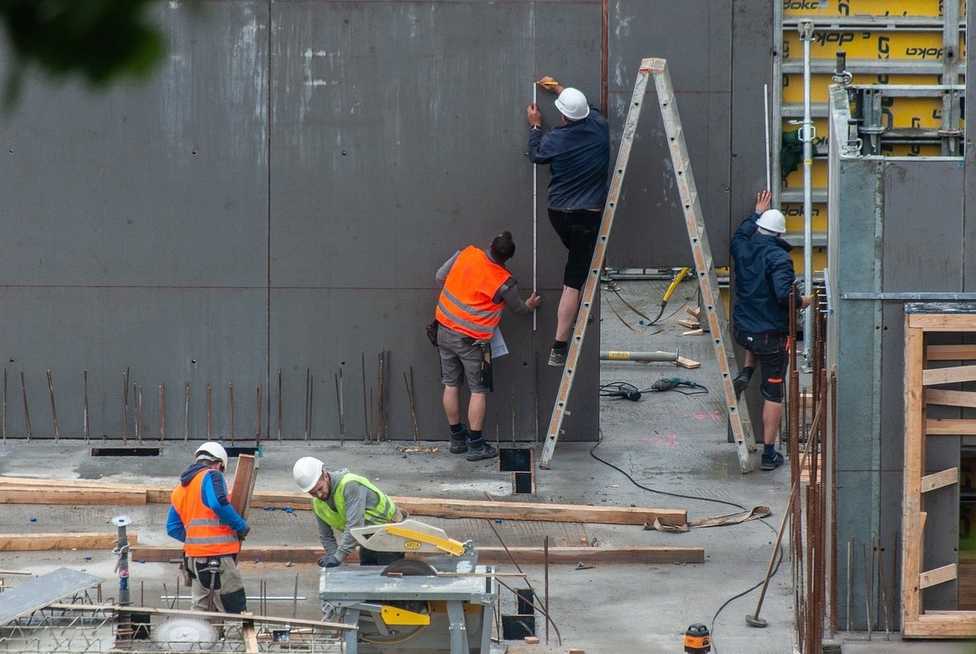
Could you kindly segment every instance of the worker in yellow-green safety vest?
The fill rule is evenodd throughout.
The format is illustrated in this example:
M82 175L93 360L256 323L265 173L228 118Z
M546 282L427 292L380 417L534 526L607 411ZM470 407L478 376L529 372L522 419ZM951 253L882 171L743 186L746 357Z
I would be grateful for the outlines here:
M318 523L320 541L326 553L319 560L319 566L328 568L341 565L352 550L357 546L357 542L350 532L352 528L403 521L405 515L395 505L391 499L365 477L351 473L347 470L327 471L322 461L314 457L302 457L294 464L293 475L295 482L301 490L312 496L312 507ZM377 552L361 547L360 565L385 565L404 557L403 552Z

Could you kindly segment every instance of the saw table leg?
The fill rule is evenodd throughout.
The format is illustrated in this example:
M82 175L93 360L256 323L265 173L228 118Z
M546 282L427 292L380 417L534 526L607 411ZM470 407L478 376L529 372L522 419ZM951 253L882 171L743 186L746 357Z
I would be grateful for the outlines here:
M358 630L345 630L345 654L358 654ZM343 613L341 621L347 624L358 625L360 612L358 609L346 609Z
M448 615L450 623L449 628L450 632L451 654L470 654L466 628L463 603L459 601L448 601L447 604Z
M482 618L482 631L480 645L480 654L489 654L491 646L491 634L494 617L494 604L490 604L483 605Z

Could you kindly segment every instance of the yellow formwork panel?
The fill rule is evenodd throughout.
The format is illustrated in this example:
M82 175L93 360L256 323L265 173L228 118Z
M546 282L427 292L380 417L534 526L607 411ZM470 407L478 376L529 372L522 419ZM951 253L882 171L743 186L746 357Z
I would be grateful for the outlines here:
M793 234L802 234L804 226L803 204L784 204L782 209L786 217L787 232ZM826 233L828 229L828 213L826 204L816 203L812 205L812 228L813 232L822 233Z
M812 175L812 180L813 188L820 189L825 189L828 185L828 161L825 159L816 159L813 164ZM803 166L801 161L801 165L785 179L784 189L803 189Z
M813 257L812 270L816 273L827 268L827 249L818 247L813 249ZM798 276L802 274L804 267L803 249L802 246L795 246L790 253L792 259L794 264L794 270L797 272Z
M944 0L784 0L784 16L836 16L841 17L863 15L876 15L938 17L942 15L942 5ZM965 0L960 0L960 12L965 15Z
M852 83L856 85L872 85L879 84L902 85L940 85L940 77L932 75L896 75L884 76L855 74ZM803 75L783 75L783 102L787 104L803 104ZM821 74L816 74L811 76L811 101L816 104L823 104L827 103L829 86L833 83L831 75Z
M837 51L844 51L849 59L871 59L928 62L941 62L943 58L943 39L941 31L926 32L904 31L839 31L819 30L815 32L811 48L811 58L833 62ZM784 31L783 60L802 60L803 48L798 30L788 29ZM965 39L962 39L960 48L963 52L960 58L965 59Z
M882 154L886 156L923 156L928 157L941 156L941 145L920 145L898 144L882 144Z

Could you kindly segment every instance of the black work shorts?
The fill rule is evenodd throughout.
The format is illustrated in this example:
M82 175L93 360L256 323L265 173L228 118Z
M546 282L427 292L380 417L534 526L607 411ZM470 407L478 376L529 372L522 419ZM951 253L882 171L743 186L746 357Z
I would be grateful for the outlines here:
M736 330L735 337L737 343L747 350L756 355L760 362L762 378L761 393L765 400L776 403L782 403L784 394L784 381L787 364L787 335L778 333L750 334Z
M588 274L602 218L602 211L574 210L566 211L549 208L548 213L551 224L564 245L569 251L563 282L565 286L579 290L583 287Z

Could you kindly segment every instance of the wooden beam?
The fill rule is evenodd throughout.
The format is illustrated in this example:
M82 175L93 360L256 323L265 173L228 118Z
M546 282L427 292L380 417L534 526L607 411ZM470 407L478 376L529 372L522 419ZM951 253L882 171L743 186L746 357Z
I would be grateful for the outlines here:
M23 487L0 487L0 504L45 504L78 506L91 505L132 506L146 504L146 493L88 488L71 489L57 488Z
M551 564L602 563L634 563L649 564L672 563L704 563L704 549L699 547L627 546L615 547L549 547L549 560ZM245 546L237 557L240 562L316 563L323 554L321 546ZM181 558L181 548L170 546L142 546L131 549L132 561L147 562L168 562ZM518 564L542 563L544 559L544 547L508 547ZM477 547L479 564L509 564L511 560L502 547ZM347 563L358 562L358 555L354 552L345 558Z
M925 400L928 405L938 405L976 408L976 392L948 390L930 388L925 390Z
M976 381L976 365L970 365L968 366L955 366L951 367L927 369L923 371L923 386L929 386L941 384L958 383Z
M258 644L257 633L253 621L249 620L244 620L242 623L242 636L244 641L246 654L259 654L260 650Z
M254 455L239 454L230 499L231 504L240 516L245 518L251 503L257 473Z
M197 618L213 618L223 620L241 620L241 615L217 612L201 611L185 609L171 609L137 606L124 606L108 604L77 604L55 603L45 607L51 609L77 611L106 611L120 613L142 613L154 615L170 615L189 616ZM248 615L248 619L253 622L266 624L287 625L328 629L358 630L358 626L347 624L295 618L287 618L270 616Z
M959 344L955 345L929 345L926 350L926 358L930 361L953 361L976 360L976 345Z
M902 637L907 638L971 638L976 637L976 612L970 611L948 611L944 612L928 612L913 621L902 625Z
M701 367L701 362L682 356L678 356L676 360L676 365L683 368L688 369L696 369Z
M919 589L923 589L942 584L956 579L958 573L957 564L950 564L928 571L924 572L919 575Z
M924 493L939 489L959 482L959 467L954 467L942 471L924 476L921 481L921 492Z
M444 518L487 519L549 522L630 525L641 526L659 519L664 525L681 526L687 523L687 509L669 508L601 506L536 502L477 500L392 496L394 502L412 515ZM0 477L0 499L5 492L14 490L28 496L38 494L38 488L57 491L34 503L63 504L86 504L82 501L67 501L80 491L88 493L120 493L141 501L132 503L168 504L172 488L105 484L96 487L89 481L75 488L73 480L50 480L23 482L14 478ZM306 494L294 492L258 491L253 493L250 504L251 508L290 508L294 510L311 510L311 498ZM110 499L103 504L115 503Z
M48 551L77 549L82 550L113 550L117 543L117 533L86 532L84 533L34 533L0 534L0 551ZM128 536L129 545L136 545L138 541L138 535L129 531Z
M976 314L907 314L907 327L920 329L925 332L965 332L976 331Z
M924 522L921 512L921 480L923 471L925 424L922 377L924 361L924 331L913 326L911 320L916 314L909 314L905 316L904 377L904 458L902 516L902 577L901 590L902 624L910 624L917 621L921 610L920 593L917 584L921 563L921 539Z
M946 419L936 418L926 420L926 435L931 436L954 435L958 436L965 435L976 435L976 419Z

